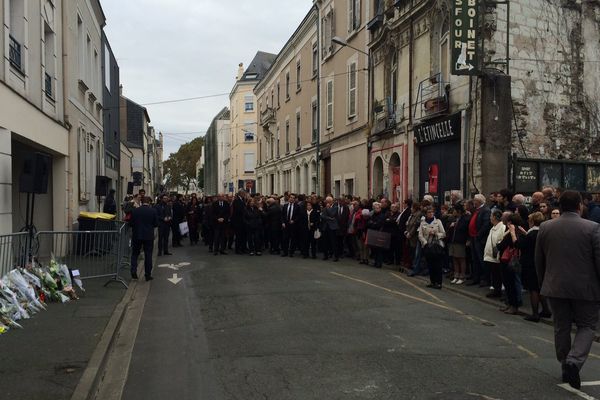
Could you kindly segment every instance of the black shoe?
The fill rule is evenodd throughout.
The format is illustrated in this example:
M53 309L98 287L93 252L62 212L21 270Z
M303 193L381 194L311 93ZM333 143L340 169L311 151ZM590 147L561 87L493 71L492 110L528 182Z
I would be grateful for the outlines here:
M289 256L291 258L295 257L294 256L293 253L290 253Z
M539 314L540 318L544 318L548 319L552 317L552 313L550 312L542 312Z
M211 252L213 252L213 248L211 247L209 247L208 251Z
M432 287L435 289L441 290L442 289L442 285L440 284L436 284Z
M212 253L216 256L220 253L217 252Z
M578 368L574 364L566 363L564 369L563 376L563 380L565 377L568 384L572 387L579 390L581 387L581 381Z
M478 281L471 281L467 283L466 286L473 286L478 285L481 283Z
M138 280L138 276L136 272L132 272L131 275L132 279L134 280Z
M428 284L425 286L428 288L434 288L436 285L432 283Z
M501 293L496 292L493 292L486 294L486 297L489 298L499 298L501 297Z
M539 316L529 315L525 317L524 316L524 320L531 322L536 322L536 323L540 321L540 317Z
M483 282L483 281L479 283L479 287L486 287L490 286L487 282Z
M169 255L173 255L173 254L169 252L165 252L164 255L168 256Z
M220 254L225 255L227 255L227 252L223 251L220 251Z
M338 262L339 260L340 259L336 257L332 260L335 262Z
M145 280L148 281L150 281L154 279L152 276L145 276Z
M287 253L283 253L279 256L283 257L287 257L289 255Z

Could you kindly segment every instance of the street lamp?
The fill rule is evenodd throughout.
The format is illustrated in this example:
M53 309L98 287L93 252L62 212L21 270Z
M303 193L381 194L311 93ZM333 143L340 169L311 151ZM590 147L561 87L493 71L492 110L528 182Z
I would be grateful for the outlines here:
M333 41L331 42L338 44L343 47L348 47L368 56L370 61L370 54L362 50L352 46L345 40L342 38L338 36L334 36L331 40Z

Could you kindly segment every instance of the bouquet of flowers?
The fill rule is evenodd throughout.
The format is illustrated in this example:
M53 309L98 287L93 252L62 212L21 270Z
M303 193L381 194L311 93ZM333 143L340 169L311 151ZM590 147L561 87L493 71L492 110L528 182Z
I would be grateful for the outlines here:
M26 308L35 313L45 309L45 306L41 304L39 300L35 290L27 280L23 276L19 270L15 269L10 271L7 276L9 281L16 290L16 291L24 301Z

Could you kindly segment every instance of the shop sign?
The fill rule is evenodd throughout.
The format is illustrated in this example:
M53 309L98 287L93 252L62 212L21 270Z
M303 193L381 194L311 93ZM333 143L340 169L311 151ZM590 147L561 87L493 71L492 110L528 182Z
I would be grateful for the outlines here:
M419 125L414 128L415 141L417 145L422 145L436 143L459 138L461 129L461 113L457 113L442 119L437 119L433 121Z
M451 40L452 46L451 55L452 75L475 75L478 73L479 59L479 30L478 23L480 7L479 6L480 0L453 0L453 5L451 21Z
M515 188L517 192L521 192L528 193L537 191L539 187L538 180L538 164L534 162L520 161L515 162Z
M560 187L566 189L580 191L586 191L592 193L600 193L600 164L592 163L555 160L516 159L513 164L514 182L514 188L516 192L527 194L535 192L546 186Z

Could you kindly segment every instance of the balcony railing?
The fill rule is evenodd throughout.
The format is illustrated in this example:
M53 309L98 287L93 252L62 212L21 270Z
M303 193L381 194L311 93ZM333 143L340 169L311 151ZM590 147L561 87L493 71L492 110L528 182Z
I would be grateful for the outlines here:
M22 47L20 43L11 35L9 35L10 39L9 48L9 60L12 66L22 71L22 50L21 52Z
M403 119L403 104L400 108L397 104L394 104L391 97L386 97L384 100L376 102L374 105L373 127L371 133L375 135L388 131L395 130L397 122Z
M46 97L53 98L53 88L52 83L53 80L51 76L47 73L45 73L45 77L44 84Z
M380 27L381 27L384 21L384 16L382 12L379 12L373 19L367 23L367 29L372 32L376 30Z
M417 97L413 114L415 119L423 119L447 113L449 109L449 84L443 81L441 73L438 73L420 82L418 88Z
M267 126L275 121L275 111L272 107L268 107L264 110L261 110L260 117L260 123L263 127Z

